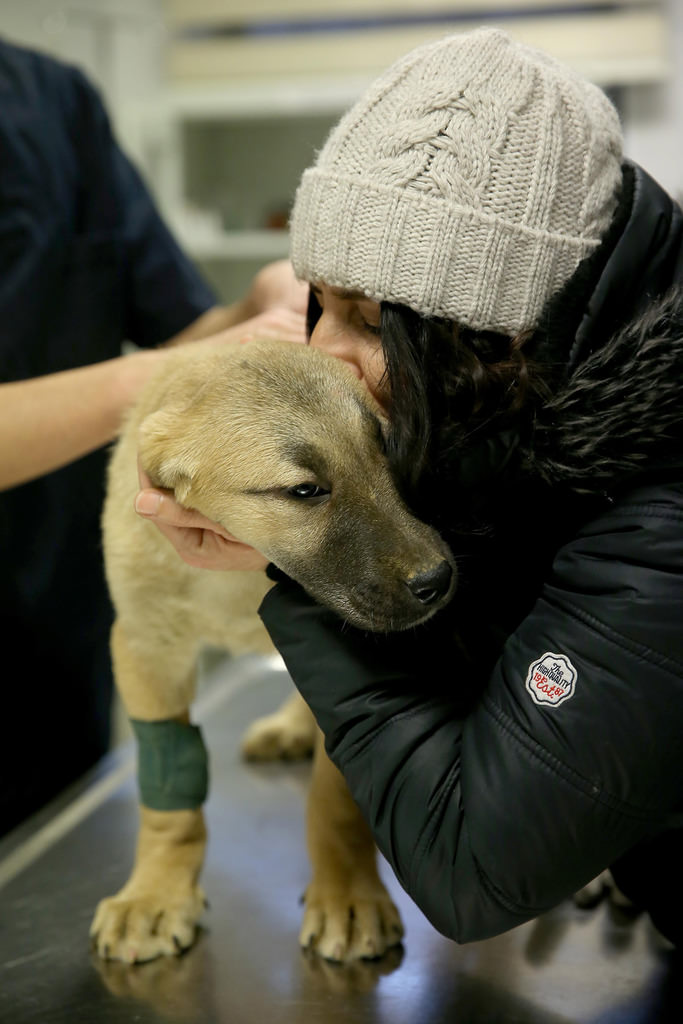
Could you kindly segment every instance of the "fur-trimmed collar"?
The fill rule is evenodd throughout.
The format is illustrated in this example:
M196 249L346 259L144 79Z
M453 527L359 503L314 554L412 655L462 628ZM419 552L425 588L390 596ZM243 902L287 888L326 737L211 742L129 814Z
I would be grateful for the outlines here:
M520 473L577 491L599 492L649 467L682 463L680 409L683 395L683 214L677 203L638 165L625 161L623 190L615 219L600 249L579 268L569 287L548 306L531 341L529 355L542 370L553 394L525 420L488 434L462 454L455 478L456 489L477 505L477 492L488 493L498 482L517 478Z
M519 447L522 470L553 484L561 483L576 491L598 491L647 470L683 464L683 286L677 285L585 359L562 383L555 394L537 411L530 439Z

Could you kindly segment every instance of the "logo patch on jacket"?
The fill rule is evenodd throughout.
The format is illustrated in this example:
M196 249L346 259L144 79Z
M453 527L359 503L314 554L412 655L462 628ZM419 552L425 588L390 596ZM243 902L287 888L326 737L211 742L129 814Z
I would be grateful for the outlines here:
M557 706L574 695L577 676L577 672L571 662L565 655L547 652L530 665L526 679L526 688L536 704L543 706Z

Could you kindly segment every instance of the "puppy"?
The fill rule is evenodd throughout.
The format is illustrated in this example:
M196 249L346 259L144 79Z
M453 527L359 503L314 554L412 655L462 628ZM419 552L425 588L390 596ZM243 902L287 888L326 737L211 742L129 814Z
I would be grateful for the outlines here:
M243 346L190 346L173 351L134 409L112 456L103 522L105 561L116 617L111 637L116 684L128 713L138 723L188 724L197 654L205 642L237 653L273 651L256 611L271 582L262 572L212 572L186 566L159 531L135 514L132 503L138 487L137 458L155 485L173 490L178 501L217 521L238 539L255 547L317 599L356 627L380 631L401 630L425 621L450 599L456 581L452 555L436 532L413 517L400 499L384 461L382 415L365 388L341 362L304 345L263 340ZM251 727L243 745L247 757L267 757L315 752L307 816L307 841L313 876L306 892L301 944L335 962L381 955L402 938L400 917L378 875L372 838L336 768L329 762L309 711L296 695L277 713ZM199 880L207 837L201 808L190 799L171 810L141 805L137 853L131 878L117 895L99 902L91 932L96 950L105 958L140 962L190 947L205 903Z

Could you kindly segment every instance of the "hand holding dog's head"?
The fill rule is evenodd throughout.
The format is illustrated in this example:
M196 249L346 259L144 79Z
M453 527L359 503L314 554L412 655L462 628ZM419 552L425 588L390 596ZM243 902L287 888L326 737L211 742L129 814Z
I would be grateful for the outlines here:
M239 540L256 548L319 599L358 626L379 630L402 629L424 620L446 603L453 590L455 572L451 554L436 532L410 515L391 480L383 450L382 420L372 398L342 363L313 349L272 342L258 342L235 351L218 351L195 362L179 359L140 429L140 460L155 485L173 490L178 501L217 522Z

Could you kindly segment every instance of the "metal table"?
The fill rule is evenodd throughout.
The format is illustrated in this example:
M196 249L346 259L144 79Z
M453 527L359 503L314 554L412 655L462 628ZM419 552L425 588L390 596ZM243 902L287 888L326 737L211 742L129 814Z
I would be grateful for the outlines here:
M82 784L0 843L0 1017L2 1024L286 1024L485 1024L659 1024L681 1018L680 959L643 918L630 919L604 904L592 911L581 911L569 904L495 939L460 947L437 934L398 886L386 865L384 873L408 931L404 948L385 960L338 967L303 954L296 944L301 911L298 901L308 875L304 836L304 806L308 764L245 765L238 756L239 737L251 719L274 709L292 685L277 658L250 657L232 660L216 659L207 667L197 710L211 754L212 792L207 807L210 837L204 884L212 905L197 943L185 956L135 966L100 962L89 951L88 928L97 899L116 891L128 875L136 829L135 751L128 745L109 757Z

